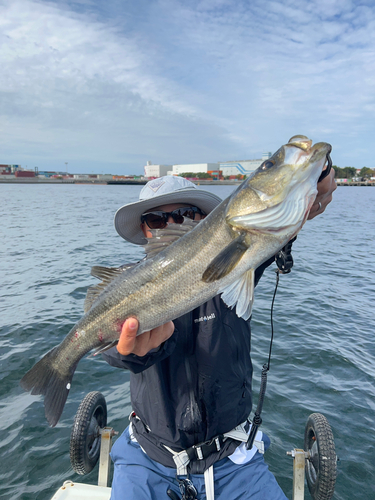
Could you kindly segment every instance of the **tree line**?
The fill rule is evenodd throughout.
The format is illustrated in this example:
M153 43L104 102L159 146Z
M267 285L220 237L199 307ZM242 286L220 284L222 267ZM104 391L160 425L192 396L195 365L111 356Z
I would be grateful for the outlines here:
M342 168L338 167L334 164L333 167L336 173L335 177L338 178L347 178L360 177L364 179L368 179L372 177L375 177L375 169L371 169L367 167L363 167L359 173L358 175L357 173L357 169L353 167L346 167Z
M188 173L184 173L178 174L182 177L189 178L210 179L213 177L210 174L203 172L186 172Z

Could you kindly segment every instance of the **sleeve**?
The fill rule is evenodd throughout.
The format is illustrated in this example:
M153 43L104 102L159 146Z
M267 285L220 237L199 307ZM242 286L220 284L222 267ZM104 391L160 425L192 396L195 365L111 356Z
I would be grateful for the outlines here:
M175 328L173 335L167 340L157 349L153 349L143 357L138 356L134 354L131 354L127 356L121 355L115 346L102 354L105 361L114 367L130 370L133 373L140 373L156 363L161 361L170 356L173 352L177 343L178 335L177 329Z

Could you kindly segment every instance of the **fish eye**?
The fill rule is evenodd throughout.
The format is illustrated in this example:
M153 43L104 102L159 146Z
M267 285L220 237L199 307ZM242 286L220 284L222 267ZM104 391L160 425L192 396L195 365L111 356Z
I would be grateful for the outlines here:
M274 166L275 162L270 160L267 160L262 164L261 169L263 170L267 170L272 167Z

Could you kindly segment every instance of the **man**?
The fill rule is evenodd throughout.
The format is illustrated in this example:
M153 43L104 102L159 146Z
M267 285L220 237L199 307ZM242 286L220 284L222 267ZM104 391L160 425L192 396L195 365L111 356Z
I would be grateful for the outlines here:
M252 368L250 353L250 322L240 318L217 296L198 308L174 321L137 336L138 321L131 317L124 323L118 345L103 355L110 365L131 370L131 398L133 411L130 417L131 425L115 443L111 454L115 465L111 500L177 499L181 497L187 500L221 498L225 500L239 498L282 500L286 498L264 461L261 452L269 446L269 439L261 432L257 432L255 444L251 450L247 450L245 444L248 429L247 418L251 410L251 390ZM199 221L222 201L211 193L197 189L195 185L182 178L167 176L149 182L141 191L140 201L126 205L118 210L115 217L115 229L126 240L136 244L144 244L152 228L162 228L174 222L182 222L184 217ZM318 195L309 215L310 219L323 212L330 201L335 187L333 170L318 186ZM256 270L256 283L273 258Z

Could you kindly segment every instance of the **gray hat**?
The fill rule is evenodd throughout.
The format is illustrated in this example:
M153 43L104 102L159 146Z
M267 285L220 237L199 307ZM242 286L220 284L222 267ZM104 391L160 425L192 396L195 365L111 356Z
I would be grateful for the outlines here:
M161 205L176 203L190 203L197 206L207 214L213 210L222 200L216 195L212 193L198 189L195 184L181 177L175 176L165 176L150 181L143 187L140 193L138 202L134 202L123 206L116 212L114 220L115 227L119 235L126 240L135 244L143 245L147 242L141 229L141 215L151 209Z

